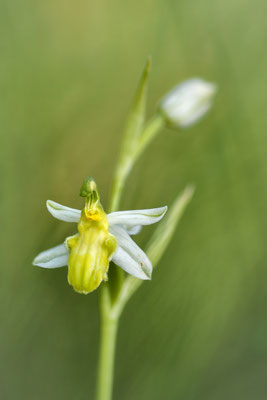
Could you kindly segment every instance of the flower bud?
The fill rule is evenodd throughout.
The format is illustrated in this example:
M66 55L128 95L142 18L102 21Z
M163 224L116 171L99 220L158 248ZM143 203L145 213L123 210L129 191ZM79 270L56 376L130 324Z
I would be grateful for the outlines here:
M199 78L192 78L178 85L163 98L160 103L159 108L169 124L175 127L185 128L195 123L205 115L212 105L214 96L216 91L216 85L205 81Z

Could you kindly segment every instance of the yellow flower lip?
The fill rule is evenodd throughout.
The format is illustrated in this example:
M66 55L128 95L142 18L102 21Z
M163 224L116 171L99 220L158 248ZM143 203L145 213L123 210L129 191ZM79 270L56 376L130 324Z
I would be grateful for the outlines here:
M68 279L69 283L77 292L85 294L89 293L96 289L102 282L108 279L108 275L109 264L117 246L117 240L108 230L109 226L107 217L100 202L100 199L95 182L92 178L86 178L83 183L81 190L81 194L85 199L85 205L78 223L78 234L77 234L65 240L69 250L68 267Z

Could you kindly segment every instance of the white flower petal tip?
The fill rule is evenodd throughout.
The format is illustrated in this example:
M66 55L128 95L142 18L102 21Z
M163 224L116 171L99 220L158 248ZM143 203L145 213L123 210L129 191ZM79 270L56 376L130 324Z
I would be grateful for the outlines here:
M117 225L121 225L125 227L129 234L137 234L138 232L137 226L143 226L153 224L161 220L164 216L167 211L167 206L158 208L141 210L121 211L115 212L108 214L108 219L110 226Z
M112 257L112 261L121 268L128 273L138 278L143 280L147 280L151 279L152 271L152 265L146 254L142 251L139 247L130 237L125 229L120 226L116 225L111 227L110 228L110 232L116 237L117 241L117 248L115 252Z
M186 81L177 86L164 97L161 102L159 107L169 123L174 126L184 128L194 124L204 116L212 106L214 97L218 87L214 83L207 82L199 78L194 78Z
M51 200L47 200L46 204L48 210L52 215L54 217L57 219L67 222L73 222L78 223L80 219L81 215L81 211L76 209L70 208L62 205Z
M61 267L69 265L68 264L68 258L69 254L68 249L67 249L65 244L64 243L60 245L59 245L48 250L41 252L34 260L32 265L50 269L52 269Z

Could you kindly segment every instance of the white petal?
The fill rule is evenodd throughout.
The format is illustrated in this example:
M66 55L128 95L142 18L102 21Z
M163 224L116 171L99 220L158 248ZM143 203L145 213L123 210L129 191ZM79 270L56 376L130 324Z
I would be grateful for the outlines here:
M135 225L137 226L129 227L128 230L126 226L123 227L127 230L127 231L129 235L135 235L139 234L142 229L142 226L140 225Z
M81 211L79 210L67 207L53 201L49 200L46 203L48 211L57 219L67 222L79 222L80 217L81 215Z
M158 208L151 209L139 210L123 211L115 212L108 214L108 219L110 226L117 225L123 225L128 232L130 234L134 234L138 233L137 226L141 226L148 225L155 223L161 220L165 214L167 210L167 206ZM132 228L135 228L133 233L132 233Z
M117 249L112 257L112 261L128 273L140 279L146 280L151 279L152 269L152 265L150 261L146 255L137 245L130 237L124 228L120 226L113 226L109 227L109 231L117 238Z
M64 243L62 244L45 251L40 253L33 261L33 265L38 266L45 268L56 268L66 266L68 265L68 257L69 253L67 248L65 244Z

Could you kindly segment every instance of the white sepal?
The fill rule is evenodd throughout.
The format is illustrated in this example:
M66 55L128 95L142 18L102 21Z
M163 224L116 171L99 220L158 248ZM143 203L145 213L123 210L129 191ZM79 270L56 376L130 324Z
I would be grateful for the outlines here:
M81 211L76 209L70 208L62 205L51 200L47 200L46 204L47 206L48 211L57 219L67 222L74 222L78 223L80 219L81 215Z
M49 268L50 269L62 267L68 265L68 257L69 253L67 248L65 244L64 243L60 245L59 245L48 250L42 252L34 259L33 264L33 265L45 268Z
M143 280L147 280L151 279L152 269L152 265L150 261L144 252L137 245L130 237L125 229L120 226L117 225L109 227L109 231L116 237L117 241L117 248L115 252L112 257L112 261L121 268L128 273L138 278Z
M129 235L135 235L139 234L142 229L142 226L140 225L135 225L137 226L129 227L128 230L126 226L123 227L127 230L127 231Z
M136 234L140 231L136 229L139 226L149 225L157 222L162 219L165 214L167 210L167 206L158 208L151 209L137 210L125 211L121 211L115 212L108 214L108 220L110 226L117 225L123 225L129 234ZM133 233L132 232L132 228L134 228Z

